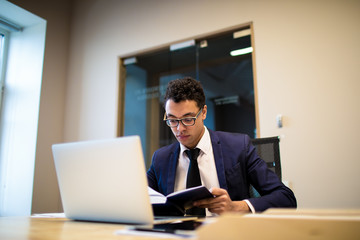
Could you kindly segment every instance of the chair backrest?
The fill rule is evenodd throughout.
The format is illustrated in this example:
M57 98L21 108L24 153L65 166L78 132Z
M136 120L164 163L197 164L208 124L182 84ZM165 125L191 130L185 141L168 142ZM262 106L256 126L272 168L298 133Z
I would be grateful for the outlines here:
M280 156L279 141L280 141L279 137L268 137L266 138L261 138L251 139L252 143L255 147L257 152L261 159L263 159L267 164L268 168L276 173L280 180L281 182L282 178L281 169ZM252 197L259 197L260 195L253 186L250 186L250 190L249 188L251 198Z
M280 140L279 137L269 137L265 138L261 138L251 139L252 143L255 147L260 158L264 160L267 164L268 168L275 172L281 181L282 179L281 169L279 144Z

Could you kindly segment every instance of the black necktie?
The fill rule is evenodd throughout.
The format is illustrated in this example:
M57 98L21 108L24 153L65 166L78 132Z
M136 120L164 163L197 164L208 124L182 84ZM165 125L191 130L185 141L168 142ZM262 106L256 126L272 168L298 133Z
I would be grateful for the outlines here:
M196 148L195 149L187 150L185 151L190 160L187 177L186 188L196 187L201 185L201 180L197 160L198 154L199 156L200 149ZM203 208L199 208L195 207L190 209L186 210L186 214L189 215L194 215L205 216L205 209Z

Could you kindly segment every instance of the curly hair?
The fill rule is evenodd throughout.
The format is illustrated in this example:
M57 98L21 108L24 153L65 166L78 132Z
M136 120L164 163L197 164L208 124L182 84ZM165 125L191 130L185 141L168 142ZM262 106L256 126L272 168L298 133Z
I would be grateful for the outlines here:
M205 96L201 83L191 77L184 77L184 78L173 80L169 82L166 91L164 98L164 104L166 104L167 100L172 100L176 103L187 100L194 100L197 104L198 107L201 108L205 105Z

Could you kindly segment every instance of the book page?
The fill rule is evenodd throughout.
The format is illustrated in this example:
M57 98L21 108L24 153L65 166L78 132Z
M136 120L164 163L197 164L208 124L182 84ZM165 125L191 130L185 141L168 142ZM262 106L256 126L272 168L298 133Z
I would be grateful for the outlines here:
M161 204L166 202L166 197L160 193L156 191L149 187L148 186L148 191L150 198L151 205L152 204Z

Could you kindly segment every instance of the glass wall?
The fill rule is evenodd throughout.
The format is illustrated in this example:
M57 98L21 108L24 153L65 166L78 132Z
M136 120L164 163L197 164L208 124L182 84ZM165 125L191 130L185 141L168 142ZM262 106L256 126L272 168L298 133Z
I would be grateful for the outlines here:
M147 166L149 166L153 152L160 147L176 141L167 125L162 121L164 113L163 99L167 84L171 80L187 76L193 77L200 81L204 87L208 112L205 124L209 129L215 130L245 133L254 138L256 134L256 127L254 93L254 86L250 28L245 28L222 33L173 45L154 51L140 54L123 59L126 70L125 87L125 99L124 114L123 131L125 135L140 135ZM244 54L238 55L234 54L234 50L249 50Z

